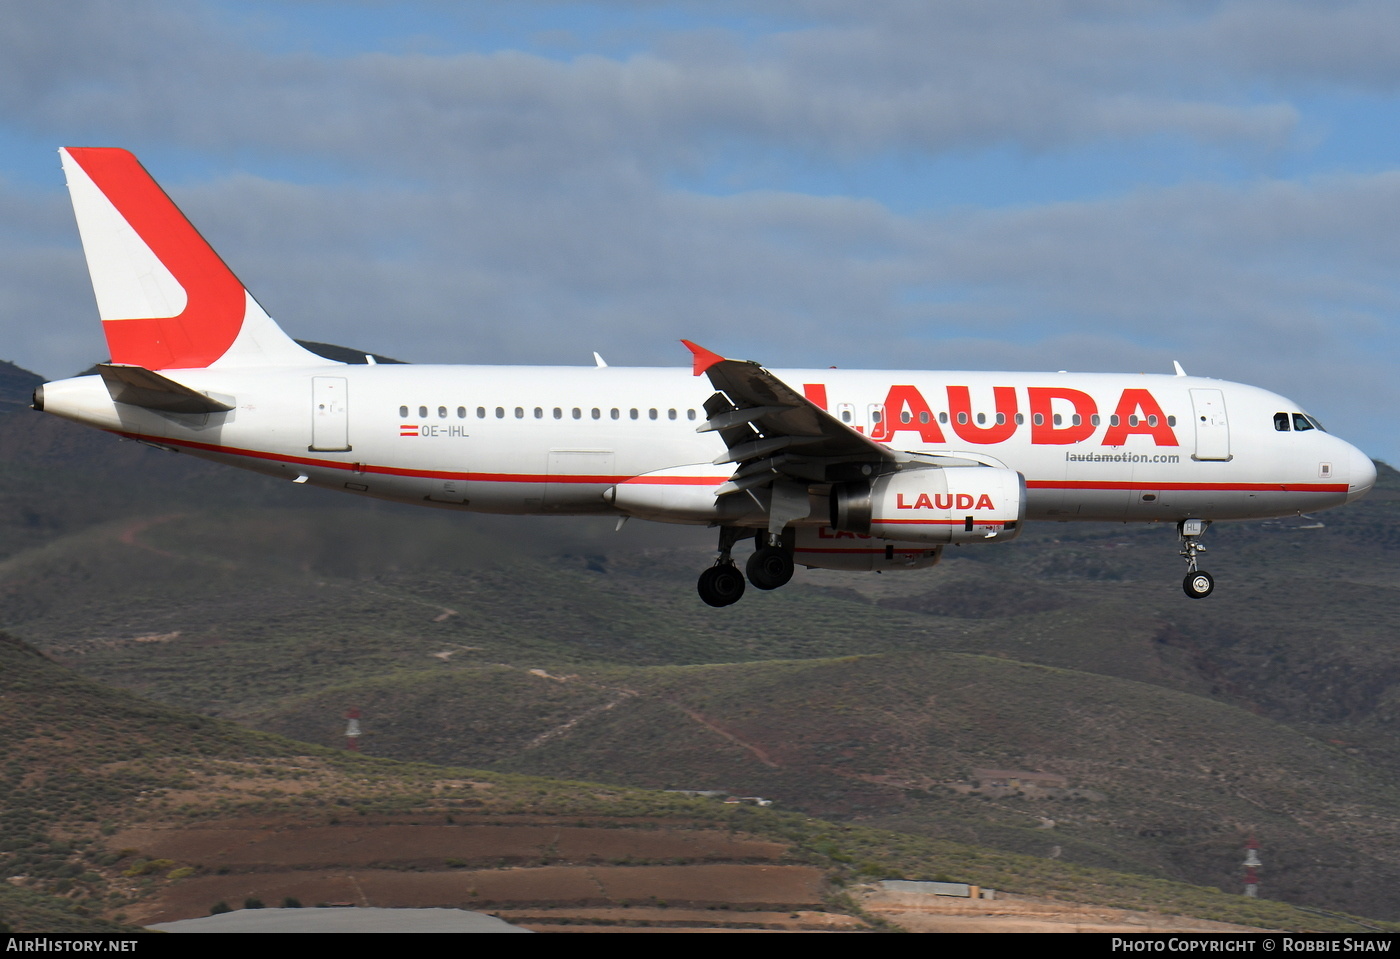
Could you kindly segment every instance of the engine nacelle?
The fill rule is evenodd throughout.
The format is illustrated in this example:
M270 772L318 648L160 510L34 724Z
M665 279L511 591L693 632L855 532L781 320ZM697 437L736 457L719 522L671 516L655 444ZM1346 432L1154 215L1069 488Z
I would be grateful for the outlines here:
M869 482L843 484L832 490L832 526L837 530L885 539L937 544L1009 541L1018 535L1025 512L1026 497L1024 476L1014 470L986 467L914 468L880 476Z
M810 568L856 571L892 570L926 568L939 562L944 546L922 543L885 541L872 536L834 530L827 526L816 527L802 526L794 528L794 561L798 564Z

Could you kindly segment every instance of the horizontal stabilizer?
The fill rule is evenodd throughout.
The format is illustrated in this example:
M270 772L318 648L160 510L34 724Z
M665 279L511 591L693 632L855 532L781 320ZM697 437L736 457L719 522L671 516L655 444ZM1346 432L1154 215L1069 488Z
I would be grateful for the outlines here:
M234 405L213 398L140 366L121 364L98 364L98 370L114 402L160 411L178 413L206 413L230 411Z

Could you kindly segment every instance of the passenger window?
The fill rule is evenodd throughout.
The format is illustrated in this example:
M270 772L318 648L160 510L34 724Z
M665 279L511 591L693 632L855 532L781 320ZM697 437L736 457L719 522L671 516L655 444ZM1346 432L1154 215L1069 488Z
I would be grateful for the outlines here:
M1314 429L1313 425L1304 414L1294 412L1293 417L1294 430L1299 432Z
M1276 431L1283 432L1291 431L1289 413L1283 412L1276 412L1273 417L1274 427Z
M637 408L632 408L629 412L630 418L633 420L637 420L639 417L639 412Z
M1006 421L1005 413L998 412L996 415L996 421L997 425L1004 425Z
M671 420L677 420L677 411L674 409L668 409L668 418Z
M467 415L467 411L465 407L459 406L457 409L457 417L460 419L464 419Z
M1101 425L1101 419L1100 415L1096 413L1097 414L1091 414L1090 418L1090 422L1093 427L1097 427Z
M500 419L505 417L505 412L504 408L497 407L495 412L496 418Z
M1014 419L1015 423L1019 426L1024 424L1024 414L1018 412L1015 414Z
M420 406L418 410L418 414L420 418L426 418L428 414L427 406Z
M582 416L582 412L580 408L572 408L572 417L576 420L581 419Z
M959 425L966 425L968 422L968 416L966 412L959 412L957 418Z
M543 409L538 407L534 408L534 416L537 420L543 418Z
M900 417L900 422L904 424L908 424L912 422L912 414L906 410L901 412Z
M652 407L649 411L649 418L652 420L658 420L658 410Z
M438 415L440 419L445 419L447 416L447 408L444 406L440 406L438 409Z
M978 425L984 425L986 421L986 413L978 413L976 417Z
M1036 426L1044 426L1044 415L1041 413L1035 413L1033 416L1033 424Z
M1175 427L1177 424L1177 418L1173 415L1169 415L1167 418L1167 425L1170 427Z
M592 418L596 420L601 418L601 410L598 408L592 408L591 413Z
M929 411L921 411L919 414L919 422L922 424L929 424L931 417Z
M563 418L563 412L561 408L557 407L553 409L553 417L557 420Z
M947 412L940 412L938 415L938 419L940 423L946 425L949 421L949 416Z
M477 418L485 418L487 414L486 413L486 408L482 407L477 407Z
M400 418L407 418L408 414L408 408L405 404L399 407L399 414Z
M1075 413L1077 414L1072 414L1071 420L1071 424L1076 427L1082 425L1082 415Z
M852 411L848 409L843 409L841 412L841 418L844 423L850 423L852 420Z
M514 411L517 419L524 417L524 409L520 407L516 407Z
M617 420L620 414L618 408L613 408L611 411L611 419Z
M687 418L693 422L696 418L696 411L693 409L687 409Z

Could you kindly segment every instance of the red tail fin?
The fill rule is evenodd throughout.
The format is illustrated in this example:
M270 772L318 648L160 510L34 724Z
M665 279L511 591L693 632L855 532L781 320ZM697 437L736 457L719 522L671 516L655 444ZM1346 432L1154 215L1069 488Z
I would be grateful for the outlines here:
M208 367L217 363L325 364L287 338L250 295L228 267L130 152L113 148L69 148L61 151L76 215L112 360L153 370Z

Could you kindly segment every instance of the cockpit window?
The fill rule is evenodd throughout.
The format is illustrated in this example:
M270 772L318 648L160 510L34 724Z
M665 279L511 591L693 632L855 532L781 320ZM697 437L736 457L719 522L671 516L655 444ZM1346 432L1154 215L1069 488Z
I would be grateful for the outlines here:
M1305 431L1315 429L1312 423L1303 413L1293 413L1293 422L1295 431Z
M1273 420L1276 431L1285 432L1290 431L1290 415L1285 412L1278 412L1274 414Z

